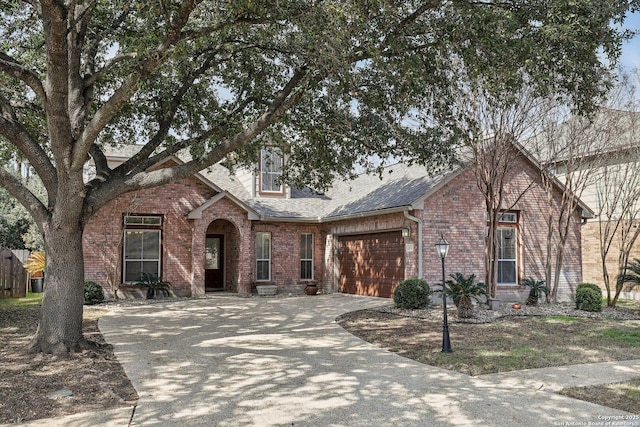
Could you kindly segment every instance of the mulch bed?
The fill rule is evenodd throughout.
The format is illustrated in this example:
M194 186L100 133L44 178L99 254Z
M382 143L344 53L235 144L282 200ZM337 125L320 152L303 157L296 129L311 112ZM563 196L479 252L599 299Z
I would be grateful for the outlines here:
M96 411L131 405L138 399L136 392L113 353L112 347L105 342L98 328L98 319L101 313L85 307L85 312L89 314L83 323L83 332L85 336L99 345L92 349L70 354L63 357L45 354L31 354L27 352L28 343L36 330L40 311L40 307L0 307L0 423L13 423L90 411Z

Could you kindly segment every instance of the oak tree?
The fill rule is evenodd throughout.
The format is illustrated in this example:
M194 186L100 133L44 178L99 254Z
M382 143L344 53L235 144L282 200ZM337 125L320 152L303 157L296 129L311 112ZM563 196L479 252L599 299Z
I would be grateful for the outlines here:
M610 23L619 23L637 0L426 1L248 0L1 0L0 5L0 153L10 153L29 162L47 190L44 203L4 168L0 168L0 184L28 210L43 235L47 262L41 321L33 342L34 351L61 352L82 348L83 227L99 208L122 194L179 180L222 160L230 165L253 162L256 147L265 141L281 145L289 158L284 178L297 185L326 186L337 176L350 177L354 163L370 170L372 155L404 157L435 167L448 161L460 135L455 100L461 87L460 73L480 79L492 93L503 94L526 83L538 95L553 93L585 111L606 90L609 69L600 61L602 54L615 63L624 35ZM104 149L123 142L141 144L139 152L116 168L108 167ZM188 150L192 160L159 171L150 166L182 150ZM86 181L82 169L89 158L96 166L96 178Z

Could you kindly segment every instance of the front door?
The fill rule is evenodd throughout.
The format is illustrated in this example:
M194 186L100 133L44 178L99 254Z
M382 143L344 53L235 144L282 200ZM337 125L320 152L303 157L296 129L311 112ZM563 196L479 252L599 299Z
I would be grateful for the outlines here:
M214 291L222 291L224 288L224 235L213 234L206 236L205 249L205 291L209 292Z

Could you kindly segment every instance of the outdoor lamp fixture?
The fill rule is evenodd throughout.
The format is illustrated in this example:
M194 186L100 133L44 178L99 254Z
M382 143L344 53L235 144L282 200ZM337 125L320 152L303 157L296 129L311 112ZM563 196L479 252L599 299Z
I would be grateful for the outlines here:
M447 310L446 300L445 283L445 259L447 255L449 247L448 242L444 238L442 234L440 240L435 244L437 252L441 259L442 267L442 289L443 311L443 337L442 352L446 353L450 353L452 352L449 334Z

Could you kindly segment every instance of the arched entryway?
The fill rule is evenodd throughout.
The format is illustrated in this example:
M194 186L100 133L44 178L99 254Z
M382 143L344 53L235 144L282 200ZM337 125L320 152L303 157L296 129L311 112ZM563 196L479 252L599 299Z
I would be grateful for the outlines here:
M205 242L205 255L204 259L205 279L205 292L228 291L237 292L238 274L238 261L240 253L240 245L239 232L234 224L226 220L218 219L210 223L206 231Z

